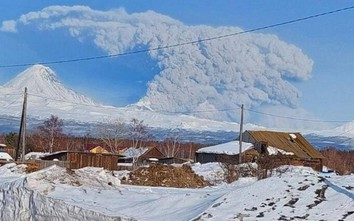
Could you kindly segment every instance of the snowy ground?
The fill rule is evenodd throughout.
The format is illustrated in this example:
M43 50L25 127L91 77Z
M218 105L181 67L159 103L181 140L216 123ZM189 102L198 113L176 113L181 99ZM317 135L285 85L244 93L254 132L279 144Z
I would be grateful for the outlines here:
M0 208L1 220L158 220L203 220L207 221L212 220L314 220L354 220L354 175L346 176L338 176L334 174L322 174L305 167L287 167L283 172L266 179L258 181L254 178L243 178L231 184L222 183L222 171L217 164L203 164L197 164L192 167L196 172L217 185L200 189L186 189L151 187L124 185L120 184L119 178L127 174L123 171L112 173L99 168L84 168L79 170L71 171L55 166L29 174L25 174L25 166L10 164L0 167L0 187L2 204Z

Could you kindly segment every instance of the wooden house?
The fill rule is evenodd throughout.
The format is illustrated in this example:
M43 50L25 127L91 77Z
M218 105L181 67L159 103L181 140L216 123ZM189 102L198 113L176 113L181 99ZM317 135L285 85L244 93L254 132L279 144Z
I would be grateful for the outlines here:
M158 162L159 160L160 159L165 158L164 154L156 147L141 147L139 148L128 148L125 152L121 153L124 155L119 160L120 163L137 163L138 165L147 164L150 162Z
M142 155L139 159L139 161L145 163L152 162L156 159L159 160L166 157L165 156L157 147L149 147L147 151L143 154Z
M272 155L276 156L273 160L274 166L283 165L285 164L301 166L309 166L318 171L322 170L323 163L322 162L323 158L322 154L311 145L300 133L296 132L287 132L265 131L245 131L242 135L243 142L252 143L261 156L268 155Z

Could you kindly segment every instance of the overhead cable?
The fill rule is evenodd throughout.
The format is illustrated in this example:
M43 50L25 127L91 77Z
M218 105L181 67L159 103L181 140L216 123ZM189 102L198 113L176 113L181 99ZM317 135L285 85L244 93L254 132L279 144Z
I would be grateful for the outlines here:
M0 65L0 68L4 68L23 67L30 66L38 64L44 65L57 64L77 62L111 58L120 56L124 56L142 53L164 49L172 48L187 45L191 45L209 41L221 39L239 35L277 27L295 23L304 21L337 13L345 11L354 9L354 6L350 6L348 7L342 8L326 12L304 17L287 21L264 26L256 28L238 32L227 34L191 41L156 47L126 52L107 55L94 56L90 57L84 57L69 59L58 60L37 62L25 63L10 64L6 65Z

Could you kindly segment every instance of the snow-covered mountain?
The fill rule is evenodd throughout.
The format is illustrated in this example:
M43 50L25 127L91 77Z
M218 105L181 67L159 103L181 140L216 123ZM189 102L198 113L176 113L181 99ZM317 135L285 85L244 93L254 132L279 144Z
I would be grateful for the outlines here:
M28 104L27 113L29 118L34 118L40 120L47 119L52 113L62 119L73 122L95 123L105 121L121 120L127 122L134 118L144 120L144 123L151 127L160 128L172 128L215 131L221 130L226 131L233 131L239 128L238 124L227 122L220 122L186 115L166 114L159 112L134 106L122 107L105 106L96 103L91 99L72 90L65 87L59 80L53 70L42 65L35 65L20 73L17 77L0 87L0 115L6 115L6 118L17 117L21 115L23 99L23 91L26 86L28 89Z
M80 104L94 105L93 100L70 89L67 89L59 80L53 70L48 67L41 65L35 65L22 72L13 79L4 85L4 87L10 90L15 91L23 91L26 86L28 89L28 93L35 96L43 97L48 99L59 100L63 100Z

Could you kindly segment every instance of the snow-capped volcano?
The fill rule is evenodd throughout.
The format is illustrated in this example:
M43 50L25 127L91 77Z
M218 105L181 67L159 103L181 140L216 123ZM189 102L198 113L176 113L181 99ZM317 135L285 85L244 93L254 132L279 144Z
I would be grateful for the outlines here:
M13 79L4 85L4 89L5 88L16 91L24 91L24 88L27 87L28 93L36 96L40 96L48 99L59 100L81 104L86 104L91 105L95 104L93 100L70 89L67 89L58 79L54 71L49 68L42 65L35 65L22 72L17 76Z
M46 119L52 115L56 115L60 118L65 120L83 123L93 123L119 120L127 122L134 118L141 120L150 127L171 129L176 128L201 131L205 130L210 131L219 131L217 130L228 131L238 128L237 123L221 122L184 115L179 115L163 114L150 109L144 109L134 106L120 107L106 106L94 103L93 100L70 89L66 88L59 80L56 74L48 67L41 65L35 65L22 72L3 86L0 86L0 115L5 115L11 117L17 117L21 116L24 89L26 86L28 90L27 107L27 114L29 118L33 118L41 120Z

